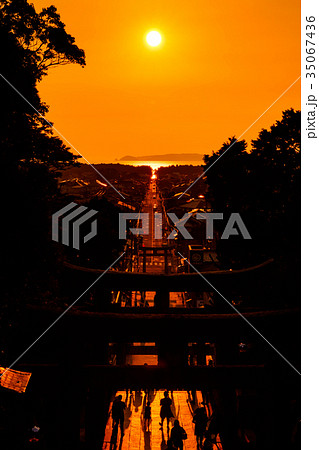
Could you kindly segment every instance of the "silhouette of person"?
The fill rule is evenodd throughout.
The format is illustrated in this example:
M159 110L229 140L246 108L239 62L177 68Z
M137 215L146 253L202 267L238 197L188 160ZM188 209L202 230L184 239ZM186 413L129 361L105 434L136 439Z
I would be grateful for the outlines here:
M171 440L173 445L176 449L183 450L183 441L187 439L187 435L186 432L183 427L180 426L179 422L180 421L176 419L174 422L174 426L171 430L170 440Z
M170 418L174 417L171 409L172 401L170 397L169 399L168 392L169 391L165 391L164 394L164 398L161 399L160 404L161 408L160 411L160 415L161 419L160 426L163 427L164 421L166 418L167 420L167 428L169 428L169 422Z
M198 449L202 446L204 435L205 434L207 425L208 419L205 407L201 406L196 409L194 413L193 420L195 424L195 433Z
M145 407L144 414L144 427L146 431L150 431L149 430L151 419L151 408L150 403L148 400L147 403Z
M118 425L120 425L121 435L125 434L124 433L124 411L126 407L125 403L122 400L122 395L119 395L114 401L113 403L112 410L113 428L118 427Z

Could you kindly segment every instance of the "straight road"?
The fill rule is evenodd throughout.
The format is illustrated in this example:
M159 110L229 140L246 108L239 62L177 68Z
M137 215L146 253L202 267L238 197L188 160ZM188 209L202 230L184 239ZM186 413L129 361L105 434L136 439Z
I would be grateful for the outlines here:
M140 212L148 213L149 217L149 233L150 234L143 236L143 246L155 248L158 247L162 247L168 244L167 236L165 236L165 231L162 232L164 238L160 239L156 238L160 235L160 224L156 224L156 232L154 228L154 214L157 212L162 213L163 221L163 230L167 224L166 225L163 210L162 201L157 187L156 178L152 178L149 189L147 193ZM146 273L164 273L165 269L165 265L164 256L146 256ZM146 304L149 306L154 306L154 301L155 291L145 293L145 298L142 298L141 292L132 292L132 305L137 306ZM172 292L170 295L170 303L171 307L185 307L185 299L182 292ZM143 271L143 263L142 252L140 252L137 265L133 269L140 272ZM168 261L168 267L171 272L175 272L176 268L173 259L169 258Z

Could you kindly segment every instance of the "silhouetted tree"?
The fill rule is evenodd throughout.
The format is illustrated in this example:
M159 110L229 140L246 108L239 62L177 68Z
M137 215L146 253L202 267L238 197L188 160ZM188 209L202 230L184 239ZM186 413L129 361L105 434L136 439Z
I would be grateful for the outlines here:
M249 155L247 151L247 144L245 140L237 141L235 137L231 137L221 147L218 151L214 152L212 156L204 155L204 161L206 164L205 170L210 166L215 165L207 171L208 196L215 210L224 212L237 210L242 208L245 204L243 196L247 193L247 189L248 161ZM224 151L226 153L223 157Z
M267 255L275 257L278 269L278 276L281 280L281 285L286 285L284 294L299 297L300 264L301 200L301 159L300 155L301 145L301 133L300 128L301 112L290 109L283 112L282 119L271 126L269 131L264 129L260 132L258 138L252 141L252 150L251 154L252 165L257 169L251 172L254 177L254 205L260 216L259 227L255 232L256 237L259 241L259 248Z
M1 46L4 50L1 56L1 73L25 98L43 117L49 108L39 97L36 85L47 72L49 67L70 63L85 64L84 53L74 43L74 38L66 33L64 25L54 6L43 9L40 13L36 13L34 7L25 0L0 1L0 34ZM51 169L56 168L60 169L71 163L76 159L59 138L53 136L51 127L45 120L2 79L0 84L1 94L1 138L2 158L6 157L6 163L19 164L25 166L29 163L33 164L46 163Z
M53 6L43 9L40 13L36 12L33 5L24 0L12 0L0 2L0 46L2 50L0 65L0 142L2 169L1 179L2 185L2 208L5 213L5 227L3 231L2 261L4 265L1 275L1 286L4 293L1 314L12 331L12 321L18 318L17 312L24 303L31 300L44 300L51 296L56 284L53 276L55 256L50 237L50 215L55 209L55 203L60 195L57 183L59 170L74 164L77 158L70 152L61 139L53 135L50 125L32 108L30 104L43 116L47 113L48 107L40 98L36 85L52 66L69 63L85 64L84 52L75 45L73 37L66 33L65 26ZM22 93L26 101L17 93ZM6 336L8 341L12 341L10 336Z
M219 239L217 248L223 265L227 267L232 266L242 266L252 263L257 263L269 257L274 257L278 265L278 274L291 286L297 286L288 280L298 281L300 230L300 111L290 109L283 111L282 118L272 125L269 130L262 129L257 139L252 141L252 148L248 152L245 140L236 141L235 137L231 138L216 152L211 156L205 155L206 170L226 151L217 163L207 171L206 176L208 187L207 197L211 201L213 209L218 212L223 212L226 218L227 213L236 212L240 213L252 237L250 241L244 241L241 237L233 236L228 241ZM216 221L216 228L217 232L223 229L225 222Z
M65 24L62 22L55 6L51 5L50 7L42 9L40 13L36 12L34 6L26 0L9 0L0 2L1 27L14 36L25 51L23 56L24 62L30 67L32 66L33 74L38 82L46 73L49 67L74 63L85 66L85 55L83 50L79 49L75 43L74 37L67 33L65 29Z

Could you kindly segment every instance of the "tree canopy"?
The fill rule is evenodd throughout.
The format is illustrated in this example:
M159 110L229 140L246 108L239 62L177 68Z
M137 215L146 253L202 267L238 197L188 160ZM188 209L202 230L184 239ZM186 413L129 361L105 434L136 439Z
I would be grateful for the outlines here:
M70 63L85 65L84 51L78 48L73 37L65 31L65 27L55 7L51 6L37 13L33 5L25 0L0 1L0 45L2 49L0 75L0 137L1 159L3 170L1 181L4 194L3 205L10 225L6 227L3 257L6 269L1 275L7 279L13 274L19 275L15 281L16 294L12 296L12 286L8 286L10 301L14 302L21 295L25 298L43 298L52 286L49 279L56 256L52 247L50 236L50 216L56 208L60 195L57 180L60 170L75 164L77 159L61 139L53 134L51 124L44 119L49 107L40 98L37 86L43 76L47 75L49 67Z
M222 146L210 156L205 156L206 181L208 185L208 191L207 196L211 203L214 210L226 213L236 212L240 213L252 237L252 241L245 241L236 236L226 241L219 240L218 245L219 254L223 264L228 267L232 265L242 266L251 263L259 262L268 257L273 257L280 265L280 269L291 276L298 272L300 253L300 162L301 135L300 130L300 112L293 109L283 111L281 120L277 120L269 129L262 129L256 139L252 141L250 151L245 140L237 141L235 137L230 138ZM216 229L220 226L217 220Z
M1 123L1 140L2 160L9 166L24 166L43 163L52 169L59 169L73 163L76 158L69 150L59 137L53 136L51 125L43 118L49 107L40 99L36 85L52 66L73 63L85 66L85 58L84 51L78 48L73 37L66 32L64 24L54 6L43 9L40 13L36 12L34 6L25 0L0 1L0 40L3 51L1 61L1 72L2 77L0 84L2 102L0 107ZM26 100L17 93L19 92Z
M33 68L33 74L38 81L47 73L48 68L58 65L63 65L71 63L81 64L82 68L85 64L85 56L84 51L75 44L75 38L66 32L65 25L61 20L60 16L57 12L56 7L52 5L37 13L33 5L26 0L9 0L0 2L0 15L2 27L15 37L24 50L24 63Z

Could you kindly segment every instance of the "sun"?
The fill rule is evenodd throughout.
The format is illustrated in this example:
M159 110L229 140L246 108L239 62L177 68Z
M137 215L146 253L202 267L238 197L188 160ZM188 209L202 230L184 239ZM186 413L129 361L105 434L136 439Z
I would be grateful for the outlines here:
M157 31L151 31L147 34L146 39L147 43L151 46L154 47L158 46L161 43L162 39L161 34Z

